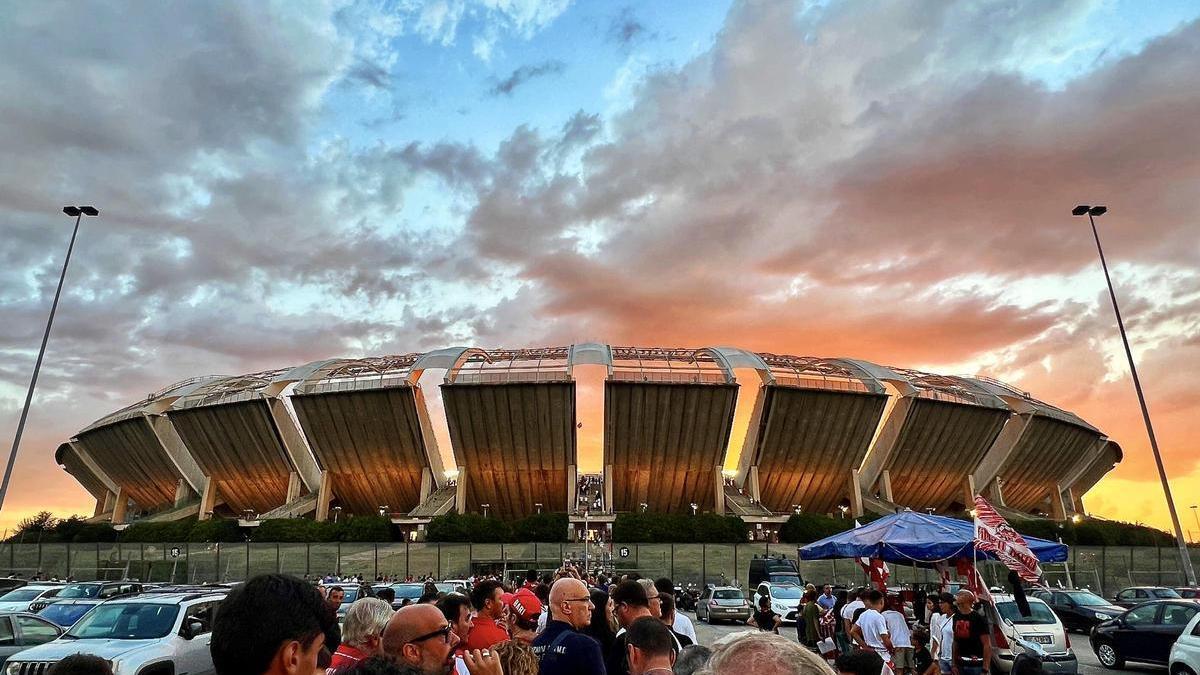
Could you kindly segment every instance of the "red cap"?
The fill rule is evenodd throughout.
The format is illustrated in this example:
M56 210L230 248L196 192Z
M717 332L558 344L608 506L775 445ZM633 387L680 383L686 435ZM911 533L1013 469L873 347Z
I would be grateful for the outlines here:
M542 603L533 592L525 588L521 588L515 592L510 600L506 602L510 612L514 613L517 617L527 622L536 621L543 610Z

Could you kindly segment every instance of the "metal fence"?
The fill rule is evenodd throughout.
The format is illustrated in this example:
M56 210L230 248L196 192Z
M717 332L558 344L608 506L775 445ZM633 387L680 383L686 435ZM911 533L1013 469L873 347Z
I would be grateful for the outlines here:
M585 545L558 543L492 544L408 543L178 543L154 544L126 543L0 543L0 574L19 573L27 577L38 572L59 578L70 576L80 580L129 576L145 581L208 582L238 581L266 571L318 577L328 574L396 577L434 575L441 579L465 577L482 569L549 570L558 567L564 559L582 559ZM797 546L788 544L615 544L587 549L592 560L605 560L617 573L635 571L648 576L669 576L678 583L746 583L751 558L764 556L796 558ZM1129 584L1184 585L1177 549L1145 547L1078 547L1072 547L1067 565L1046 565L1049 583L1087 587L1109 596ZM852 585L864 583L862 569L851 560L800 561L801 575L808 580ZM930 570L893 564L891 583L934 582L937 576ZM989 583L1000 584L1006 571L990 564L982 571ZM1200 568L1200 549L1191 549L1194 564Z

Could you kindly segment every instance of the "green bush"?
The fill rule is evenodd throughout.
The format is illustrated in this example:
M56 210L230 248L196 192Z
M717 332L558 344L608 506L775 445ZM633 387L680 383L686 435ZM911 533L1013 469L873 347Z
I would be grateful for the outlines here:
M246 540L236 520L224 519L210 519L195 523L190 530L187 538L188 542L198 543L219 542L240 542Z
M397 539L393 534L393 527L389 518L381 516L354 516L346 519L338 523L332 528L338 540L346 542L389 542ZM257 534L254 539L259 539Z
M121 533L119 541L127 542L158 543L186 541L192 528L198 522L192 518L166 522L137 522L132 524Z
M613 541L637 543L742 543L747 541L747 527L742 518L709 513L696 515L653 513L623 513L617 515L613 527Z
M511 526L510 542L532 542L561 543L569 541L569 519L567 513L544 513L530 516L513 522Z
M336 523L328 522L323 523L303 518L291 518L289 519L274 519L262 521L253 534L253 539L262 542L300 543L312 543L337 541Z
M426 540L433 542L470 543L504 543L512 541L512 528L509 523L495 518L486 518L478 514L451 514L435 517L426 527Z

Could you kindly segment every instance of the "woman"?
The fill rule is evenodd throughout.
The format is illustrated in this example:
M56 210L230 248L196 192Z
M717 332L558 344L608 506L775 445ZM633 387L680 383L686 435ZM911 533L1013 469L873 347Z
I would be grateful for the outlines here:
M763 596L759 598L758 608L746 622L750 626L756 627L761 631L769 631L778 634L778 628L782 620L779 614L778 614L771 609L770 597Z
M362 661L368 658L382 653L382 635L386 625L394 613L389 603L375 598L361 598L351 604L345 615L342 631L342 641L333 655L329 668L331 672L352 668Z
M938 612L931 615L929 628L930 636L930 651L941 674L947 675L951 673L954 635L953 631L954 596L949 593L941 593L937 598ZM935 672L932 664L929 669L930 675Z
M821 608L817 602L817 593L815 589L804 592L797 628L798 638L800 642L811 650L819 653L817 645L820 638L819 632L820 630L819 623L821 616Z
M836 601L831 612L835 620L835 640L839 652L842 653L849 651L849 640L845 632L844 622L840 618L844 607L847 603L848 594L845 589L839 590L835 593Z
M538 657L534 654L530 646L514 639L496 644L492 649L499 659L504 675L538 675L539 669Z
M600 644L603 653L607 654L615 641L616 629L611 598L607 593L597 588L592 588L589 593L593 606L590 624L581 631L597 640Z

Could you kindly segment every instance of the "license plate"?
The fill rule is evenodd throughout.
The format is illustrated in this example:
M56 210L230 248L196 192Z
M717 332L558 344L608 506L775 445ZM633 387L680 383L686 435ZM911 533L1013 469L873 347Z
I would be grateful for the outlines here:
M1033 635L1029 637L1030 641L1038 644L1045 645L1053 645L1053 640L1052 636L1046 635Z

